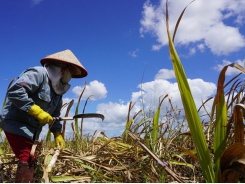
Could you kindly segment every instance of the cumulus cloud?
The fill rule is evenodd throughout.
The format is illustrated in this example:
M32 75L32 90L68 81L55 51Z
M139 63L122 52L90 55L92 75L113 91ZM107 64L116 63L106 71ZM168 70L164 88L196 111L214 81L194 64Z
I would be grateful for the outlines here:
M82 98L85 99L90 98L90 100L96 100L105 98L107 94L107 90L104 84L96 80L93 81L86 85L86 88ZM80 96L84 88L84 86L77 86L72 89L72 91L78 96Z
M147 104L148 108L157 107L159 101L159 97L164 96L168 94L171 99L174 104L175 102L177 106L181 107L181 101L178 86L176 82L173 83L166 80L160 79L155 80L150 82L147 82L138 86L144 93L143 95L144 97L145 104ZM206 82L201 79L188 79L189 85L190 85L193 96L197 102L197 106L200 106L203 99L207 99L210 95L214 94L214 93L216 89L216 85L215 84L210 82ZM138 92L138 96L134 94L134 99L131 99L135 101L140 99L142 95Z
M236 21L235 19L235 23L240 24L238 25L243 25L245 21L245 17L244 14L242 15L238 15Z
M37 5L44 0L32 0L32 5Z
M107 120L111 122L115 122L119 120L124 121L125 121L126 115L126 113L128 109L128 104L125 105L125 104L109 102L110 103L103 103L98 105L97 108L97 112L98 112L102 113L107 114Z
M103 114L105 116L105 120L103 122L99 119L84 119L84 132L87 133L92 133L96 131L105 131L108 137L109 136L114 136L116 131L117 136L119 132L122 132L125 126L128 108L129 103L124 104L120 103L108 102L110 103L102 103L97 106L97 111L95 112ZM108 134L111 130L112 134Z
M129 52L129 55L133 57L134 58L138 57L138 55L139 49L137 49L131 52Z
M128 111L129 103L131 101L135 103L133 108L131 112L131 117L137 112L143 108L143 105L146 111L150 110L155 111L159 103L159 99L168 94L171 101L173 105L179 108L182 108L182 104L180 95L177 83L166 80L166 78L174 77L172 70L165 69L161 69L156 76L160 76L155 78L155 80L143 83L138 85L138 90L133 92L132 91L131 99L127 102L118 101L120 102L114 102L102 103L97 106L97 113L101 113L105 116L105 120L103 122L99 121L95 122L95 121L84 124L84 131L93 131L97 130L100 131L113 132L118 135L124 130ZM197 108L201 106L202 102L207 99L216 92L216 85L213 83L204 81L201 79L188 79L188 80ZM164 100L162 107L162 114L166 113L166 109L169 105L168 100ZM206 110L211 110L211 103L206 106ZM164 72L166 76L160 77ZM204 114L204 111L199 112ZM172 77L165 77L170 76ZM108 135L109 136L114 134Z
M153 51L157 51L161 49L162 47L162 45L160 44L154 44L156 45L152 45L152 49Z
M180 23L175 40L175 45L187 45L190 43L194 43L199 50L203 51L205 47L209 48L215 55L225 55L239 50L245 47L245 39L239 30L239 26L243 25L245 18L245 1L215 0L198 0L190 4L186 10L184 15ZM154 5L148 0L144 4L143 8L140 31L141 37L143 37L148 33L156 37L158 43L153 45L154 50L160 49L160 47L168 44L165 21L165 0L161 0L159 5ZM188 0L176 0L174 1L169 1L169 20L171 34L173 33L174 27L181 12L190 1ZM227 22L232 22L233 25L227 25ZM154 46L158 45L158 47Z
M200 50L202 52L206 51L205 50L205 45L203 44L198 44L197 46L198 50Z
M217 55L228 55L229 53L237 51L245 45L245 41L244 36L240 34L238 28L236 28L224 25L223 23L218 23L220 24L213 25L206 33L205 43L207 47L209 47L212 52Z
M114 117L114 121L110 121L113 120L113 116L111 117L107 114L111 114L108 112L101 111L101 108L103 108L103 104L100 104L97 108L97 113L101 113L105 115L106 116L106 120L104 122L100 120L102 119L96 118L88 118L83 120L83 128L84 134L88 133L90 134L97 130L99 131L112 130L116 130L118 127L123 128L120 124L124 123L122 119L127 117L123 114L121 114L121 120L119 124L118 122L120 117L116 117L119 119L116 119L118 123L113 123L115 122L115 118ZM83 95L83 99L87 99L89 96L90 100L96 100L101 99L106 97L107 93L107 92L106 88L104 84L96 80L94 80L87 84L86 87L85 91ZM66 135L67 137L71 137L73 135L73 131L70 124L75 122L71 120L68 120L66 126ZM84 88L84 86L77 86L72 89L72 92L79 96L82 92ZM68 106L66 106L62 109L60 117L64 117L65 116L67 109ZM48 129L48 126L45 126L42 132L41 137L44 138ZM67 98L63 98L63 104L67 104L70 103L73 99ZM74 109L70 109L68 116L74 116ZM104 108L109 108L112 106L106 104ZM116 106L115 110L119 110L118 106ZM117 116L119 112L115 113L116 112L111 112L117 115ZM78 101L76 100L73 102L75 103ZM125 108L127 107L126 105ZM79 125L80 127L80 122Z
M196 48L190 48L189 51L189 55L194 55L196 52Z
M170 100L171 98L172 105L180 109L182 108L182 104L177 82L169 82L168 79L171 79L175 77L173 71L168 69L160 69L156 75L154 80L147 82L139 84L137 87L138 90L132 92L131 99L126 100L123 101L120 99L116 102L101 103L97 105L96 113L100 113L105 116L105 120L101 122L101 119L95 118L89 118L83 120L83 134L93 134L97 131L104 131L107 136L117 136L121 134L125 128L125 125L130 101L134 102L134 106L131 112L131 119L134 114L143 109L153 112L155 111L159 104L159 100L168 94ZM188 79L189 84L196 104L197 108L199 108L204 100L215 94L216 90L216 85L213 83L204 81L201 79ZM97 81L91 81L87 86L87 91L86 96L91 96L89 95L94 94L94 98L97 99L105 97L107 92L105 86L101 83ZM69 137L73 135L72 130L70 124L73 123L69 121L66 126L66 136ZM162 116L166 113L167 108L170 106L168 100L164 100L162 107ZM73 92L79 96L83 88L78 86L73 89ZM69 103L72 99L68 98L64 98L62 103ZM210 103L206 105L206 109L210 112L212 103L211 101ZM62 109L61 116L65 116L66 109ZM74 116L74 110L70 110L69 116ZM204 111L200 111L201 115L205 113ZM42 134L43 138L46 135Z
M175 78L175 75L173 70L166 69L163 69L159 70L155 77L155 81L157 79L170 79Z

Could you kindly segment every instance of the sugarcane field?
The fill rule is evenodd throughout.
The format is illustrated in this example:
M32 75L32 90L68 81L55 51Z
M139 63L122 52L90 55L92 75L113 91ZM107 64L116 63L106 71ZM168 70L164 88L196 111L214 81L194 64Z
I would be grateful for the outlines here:
M2 27L0 33L1 44L0 49L1 55L17 60L15 64L2 61L0 82L8 85L6 89L1 87L2 110L0 114L0 183L7 183L216 183L245 183L245 147L244 143L245 93L244 75L245 71L245 37L244 33L245 17L245 2L240 0L233 1L223 0L195 0L185 1L171 0L119 1L103 0L94 2L77 0L67 1L30 0L29 4L24 2L18 4L10 0L3 2L3 10L7 19L0 20ZM26 61L25 46L17 44L23 33L25 35L26 47L32 47L28 51L31 60L35 57L40 58L40 66L26 68L15 77L9 79L9 75L15 75L15 70L22 69L23 65L32 63L18 61L22 57ZM147 58L144 49L154 52L154 57ZM207 54L213 54L214 66L208 65L210 61ZM138 82L137 91L130 85L134 79ZM106 88L103 81L110 81L112 86ZM131 40L137 29L137 41ZM159 61L161 70L154 60L161 57ZM137 19L132 16L135 10L138 14ZM217 72L211 76L207 69ZM125 101L125 95L129 95L131 100ZM18 8L23 3L28 9ZM229 61L230 52L235 59ZM216 82L205 82L211 78ZM200 66L194 60L203 62ZM15 49L20 54L13 54ZM11 27L14 34L8 31ZM77 36L81 31L82 37ZM11 24L14 19L17 23ZM217 61L222 60L222 65ZM4 38L8 34L12 36ZM129 63L123 62L129 59Z

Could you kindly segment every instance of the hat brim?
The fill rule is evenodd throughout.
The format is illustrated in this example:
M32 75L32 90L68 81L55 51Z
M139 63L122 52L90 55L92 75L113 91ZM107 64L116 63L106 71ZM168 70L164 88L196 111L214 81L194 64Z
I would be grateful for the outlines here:
M88 74L87 70L83 67L80 65L74 64L76 63L68 62L70 61L60 59L52 58L48 57L50 58L44 58L40 60L40 61L43 67L46 63L49 63L51 61L59 62L69 64L73 67L72 70L73 71L72 74L72 78L82 78L87 76Z

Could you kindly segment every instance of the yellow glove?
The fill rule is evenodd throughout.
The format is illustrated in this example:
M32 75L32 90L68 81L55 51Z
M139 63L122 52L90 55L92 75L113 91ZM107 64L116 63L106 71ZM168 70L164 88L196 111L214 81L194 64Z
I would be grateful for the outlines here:
M60 150L63 150L65 146L65 142L60 132L55 132L54 135L55 140L56 144Z
M41 122L39 123L43 125L48 124L52 124L53 120L52 116L48 113L46 112L37 105L35 104L33 105L32 105L28 113L37 119L39 120L37 121Z

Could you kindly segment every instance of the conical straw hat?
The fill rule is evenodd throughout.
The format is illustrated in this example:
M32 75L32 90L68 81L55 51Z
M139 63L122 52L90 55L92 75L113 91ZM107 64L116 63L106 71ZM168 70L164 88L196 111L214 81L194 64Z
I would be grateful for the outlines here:
M80 78L84 77L88 75L88 72L86 70L76 57L71 51L67 49L68 50L66 50L49 55L42 59L40 61L43 66L50 61L54 61L66 63L71 64L72 68L72 78Z

